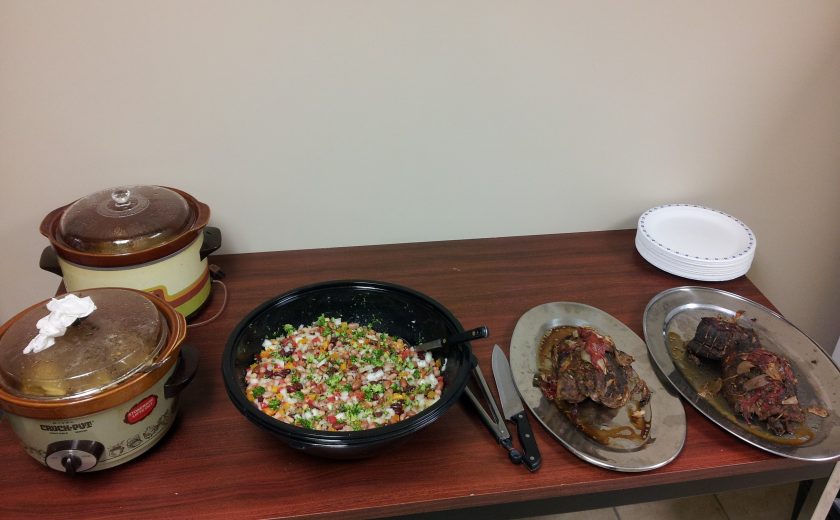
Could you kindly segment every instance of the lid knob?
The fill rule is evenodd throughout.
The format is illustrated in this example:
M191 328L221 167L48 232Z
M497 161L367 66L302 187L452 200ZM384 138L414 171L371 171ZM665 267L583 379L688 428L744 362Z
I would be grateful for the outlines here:
M119 207L123 207L129 204L130 199L131 195L131 191L126 188L117 188L112 192L111 197L115 204Z

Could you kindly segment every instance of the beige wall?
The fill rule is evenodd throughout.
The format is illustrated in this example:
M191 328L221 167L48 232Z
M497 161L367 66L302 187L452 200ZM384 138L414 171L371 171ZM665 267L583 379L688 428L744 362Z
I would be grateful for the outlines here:
M587 2L383 2L151 1L137 2L0 0L0 243L4 244L0 317L4 320L22 307L50 295L59 279L36 268L45 241L36 228L47 211L98 189L125 183L160 183L184 188L213 207L212 223L224 230L224 253L634 227L644 209L666 202L695 202L719 208L745 220L758 235L757 257L750 276L790 319L830 350L840 334L840 238L837 231L840 184L840 5L837 1Z

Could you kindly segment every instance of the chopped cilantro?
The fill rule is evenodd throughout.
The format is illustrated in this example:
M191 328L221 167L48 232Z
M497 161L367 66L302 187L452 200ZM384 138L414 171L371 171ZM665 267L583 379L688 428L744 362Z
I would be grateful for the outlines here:
M326 384L331 388L335 388L337 384L341 381L342 376L340 373L336 373L331 376L327 379Z
M365 399L369 401L373 400L375 396L383 393L384 391L383 385L379 383L374 384L366 385L362 387L365 397Z
M349 418L355 418L361 413L362 409L361 405L358 403L353 403L351 404L344 404L341 409Z
M265 392L267 390L263 387L261 386L257 386L252 389L253 396L256 397L262 396Z

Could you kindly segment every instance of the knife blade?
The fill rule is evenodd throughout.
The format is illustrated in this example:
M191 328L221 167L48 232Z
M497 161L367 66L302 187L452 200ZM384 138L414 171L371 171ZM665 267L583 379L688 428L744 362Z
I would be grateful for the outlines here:
M486 338L489 332L486 326L482 326L477 328L464 331L442 339L438 339L426 342L416 346L415 348L415 352L423 352L443 347L450 345L457 344L482 338Z
M503 416L517 425L517 434L523 449L523 456L522 461L531 472L535 471L541 466L541 456L522 402L517 390L509 362L499 345L494 345L492 356L492 369L500 399Z

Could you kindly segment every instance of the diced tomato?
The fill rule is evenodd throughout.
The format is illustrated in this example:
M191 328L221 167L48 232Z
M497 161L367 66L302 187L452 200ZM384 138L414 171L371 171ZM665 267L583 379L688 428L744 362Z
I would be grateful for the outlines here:
M591 364L606 374L606 367L605 363L598 364L600 360L605 358L605 354L609 346L605 339L594 331L584 328L581 331L581 337L585 343L584 347L590 356Z

